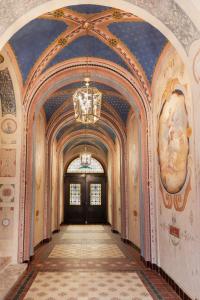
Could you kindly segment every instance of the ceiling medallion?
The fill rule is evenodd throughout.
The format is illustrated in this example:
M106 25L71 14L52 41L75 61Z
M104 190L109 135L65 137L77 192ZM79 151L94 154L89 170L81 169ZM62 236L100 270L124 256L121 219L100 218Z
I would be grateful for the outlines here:
M58 41L58 45L63 46L65 46L67 43L67 38L60 38Z
M119 10L115 10L113 13L113 15L112 15L114 19L120 19L124 16L122 14Z
M88 21L82 23L82 28L86 30L87 31L92 30L94 26L93 24L88 22Z
M116 38L113 38L109 39L109 45L113 47L116 47L118 43L118 40Z
M95 87L91 87L90 84L90 78L88 77L84 79L85 83L86 84L82 87L77 89L74 94L73 96L73 100L75 113L75 119L79 122L86 124L94 123L99 120L101 111L102 93Z
M53 16L56 18L59 18L64 17L64 11L61 9L59 9L53 12Z

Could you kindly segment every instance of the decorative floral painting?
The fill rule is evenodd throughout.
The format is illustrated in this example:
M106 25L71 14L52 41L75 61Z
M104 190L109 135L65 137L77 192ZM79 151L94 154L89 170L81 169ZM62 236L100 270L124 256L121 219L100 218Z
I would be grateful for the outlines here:
M164 187L168 193L174 194L179 192L183 187L186 180L187 174L187 165L189 149L189 141L187 132L188 130L188 118L185 103L185 97L182 91L176 88L166 100L163 105L161 112L159 121L158 142L158 150L160 166L161 180Z

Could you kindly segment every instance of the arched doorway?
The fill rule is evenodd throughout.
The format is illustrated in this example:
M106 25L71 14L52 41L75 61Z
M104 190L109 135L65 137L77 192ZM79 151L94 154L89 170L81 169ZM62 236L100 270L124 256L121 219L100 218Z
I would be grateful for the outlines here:
M96 159L92 157L90 165L86 166L82 165L80 157L78 157L71 161L66 170L64 176L64 224L89 224L106 223L107 219L106 189L106 177L104 169L100 162Z

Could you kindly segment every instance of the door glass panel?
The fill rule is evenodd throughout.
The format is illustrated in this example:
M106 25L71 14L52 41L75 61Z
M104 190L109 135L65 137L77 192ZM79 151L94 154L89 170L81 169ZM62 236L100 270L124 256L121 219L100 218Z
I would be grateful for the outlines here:
M101 184L96 184L96 183L94 184L90 184L90 205L94 206L95 205L99 206L100 204L101 206Z
M70 205L81 205L81 184L77 183L79 184L75 183L71 183L73 184L70 184Z

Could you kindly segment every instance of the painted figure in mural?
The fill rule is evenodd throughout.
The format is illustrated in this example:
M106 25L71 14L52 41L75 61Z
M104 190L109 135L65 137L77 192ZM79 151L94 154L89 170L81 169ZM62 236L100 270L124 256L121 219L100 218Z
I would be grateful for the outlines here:
M179 90L174 90L169 98L165 102L162 109L159 122L159 155L161 174L161 179L164 186L169 193L176 193L180 191L184 184L186 178L187 172L187 160L189 148L189 143L187 135L188 122L187 113L185 105L185 98L183 92Z

